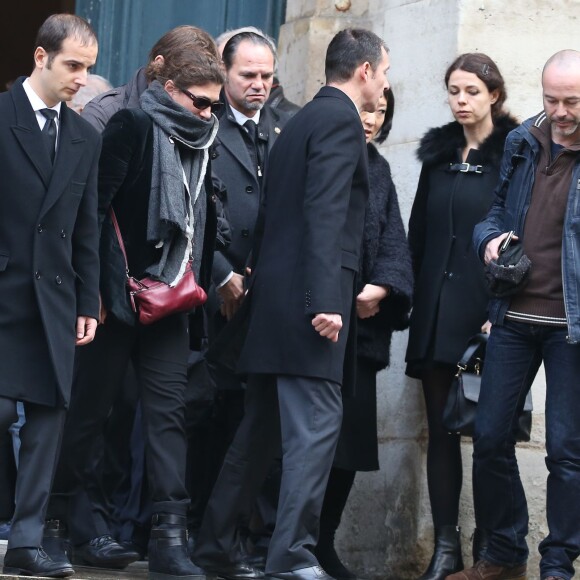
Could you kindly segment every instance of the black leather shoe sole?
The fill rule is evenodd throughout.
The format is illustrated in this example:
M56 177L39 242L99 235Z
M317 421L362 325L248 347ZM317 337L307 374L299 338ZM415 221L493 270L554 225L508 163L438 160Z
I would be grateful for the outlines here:
M149 572L149 580L206 580L206 575L195 575L179 576L157 572Z
M246 564L242 563L228 567L212 569L207 569L207 574L210 575L216 576L220 579L225 580L262 580L265 576L264 572Z
M265 580L335 580L335 579L318 566L312 566L307 568L286 572L280 572L271 574L266 576Z
M80 566L89 567L120 570L125 568L130 564L134 562L138 559L138 555L132 554L100 559L87 558L77 552L73 552L73 564Z
M64 566L51 571L47 571L45 570L36 572L26 569L16 567L4 566L3 570L3 574L7 575L36 577L55 578L64 578L72 576L75 572L73 568L71 567Z

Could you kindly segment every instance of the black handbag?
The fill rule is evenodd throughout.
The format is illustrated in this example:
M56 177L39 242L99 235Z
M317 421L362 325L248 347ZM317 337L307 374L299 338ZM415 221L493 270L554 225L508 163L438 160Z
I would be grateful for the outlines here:
M529 279L532 264L528 257L523 253L523 247L521 243L513 242L498 256L497 260L491 260L485 267L485 274L488 284L490 294L495 297L500 298L513 295L520 291L527 283Z
M457 365L457 372L453 380L443 414L443 425L451 433L456 433L464 436L473 437L475 419L481 384L481 374L483 367L488 336L487 334L481 333L472 337L469 341L465 352ZM524 408L519 418L516 436L516 441L530 441L532 418L532 400L530 391L527 396L524 404Z

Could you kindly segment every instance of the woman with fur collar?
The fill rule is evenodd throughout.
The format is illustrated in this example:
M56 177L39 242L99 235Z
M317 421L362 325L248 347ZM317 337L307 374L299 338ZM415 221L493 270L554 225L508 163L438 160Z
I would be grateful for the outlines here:
M458 57L447 70L445 77L449 106L456 121L428 131L421 141L417 155L423 164L409 225L409 240L415 277L415 290L407 353L407 375L421 379L426 406L429 432L427 460L428 487L435 532L435 549L429 567L419 580L441 580L456 571L463 569L458 524L459 500L462 481L462 467L459 435L448 433L442 424L443 411L456 368L470 337L486 328L488 295L483 269L472 246L472 229L486 214L492 202L506 136L518 123L502 109L507 96L502 76L495 63L484 53L467 53ZM474 558L479 560L486 533L477 528L474 540Z

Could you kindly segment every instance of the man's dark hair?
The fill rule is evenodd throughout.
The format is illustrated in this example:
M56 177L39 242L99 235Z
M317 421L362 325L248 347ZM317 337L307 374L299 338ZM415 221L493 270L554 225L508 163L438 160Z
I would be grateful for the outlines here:
M382 48L388 53L388 49L383 40L371 31L364 29L345 29L336 34L328 46L325 65L326 84L334 82L345 82L351 79L357 67L365 62L369 62L374 72L382 61Z
M97 44L97 36L89 23L84 19L76 15L75 14L54 14L47 18L41 26L36 36L35 47L42 47L48 55L47 67L50 68L55 56L61 52L64 40L68 38L75 38L84 46Z
M277 66L277 55L276 48L272 40L268 37L250 31L246 31L233 35L223 47L222 58L227 71L232 67L234 58L240 44L245 41L248 41L256 45L262 45L267 47L272 53L274 61L274 70Z

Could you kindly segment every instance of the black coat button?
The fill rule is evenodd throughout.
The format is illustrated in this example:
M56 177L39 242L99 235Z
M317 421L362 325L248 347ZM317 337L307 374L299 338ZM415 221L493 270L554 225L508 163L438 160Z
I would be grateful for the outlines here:
M43 232L44 231L44 227L43 224L39 224L37 227L37 231L39 234Z
M36 271L34 274L35 277L38 281L41 277L41 273L40 271Z
M64 239L65 237L66 239L66 232L63 230L61 230L60 237Z
M242 229L241 231L241 235L244 239L245 238L249 237L250 233L248 229Z
M62 284L62 280L60 276L57 275L55 278L55 281L57 285L61 285Z
M246 193L250 194L253 193L254 189L253 186L247 186L245 189Z

